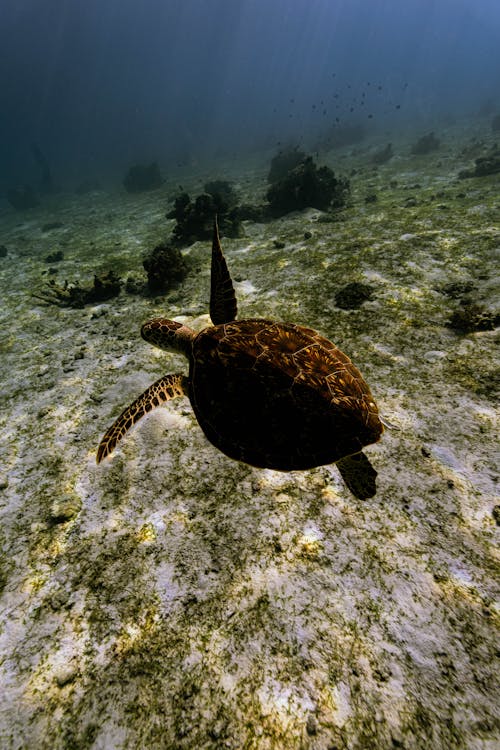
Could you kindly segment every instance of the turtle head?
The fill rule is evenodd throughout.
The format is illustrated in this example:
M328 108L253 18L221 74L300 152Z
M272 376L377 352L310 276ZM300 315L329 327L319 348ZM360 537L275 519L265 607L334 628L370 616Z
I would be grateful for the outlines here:
M179 322L161 318L154 318L145 323L141 329L141 335L143 339L155 346L164 350L180 352L189 357L191 353L193 339L196 333L193 330Z

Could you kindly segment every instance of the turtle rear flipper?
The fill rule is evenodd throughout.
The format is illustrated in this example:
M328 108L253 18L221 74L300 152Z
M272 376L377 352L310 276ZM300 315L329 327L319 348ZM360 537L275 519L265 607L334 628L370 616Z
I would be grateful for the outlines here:
M182 374L173 374L162 377L149 387L128 407L122 413L106 432L101 441L98 448L96 460L98 464L113 451L116 445L133 425L143 416L162 403L177 397L187 395L188 379Z
M210 313L210 317L214 325L226 323L230 322L236 319L237 311L237 305L235 293L230 274L221 248L217 222L216 218L214 224L212 249L211 272Z
M368 499L372 497L376 494L376 481L377 471L374 469L369 460L363 452L360 452L341 459L336 462L337 469L338 468L345 483L354 496L362 500Z

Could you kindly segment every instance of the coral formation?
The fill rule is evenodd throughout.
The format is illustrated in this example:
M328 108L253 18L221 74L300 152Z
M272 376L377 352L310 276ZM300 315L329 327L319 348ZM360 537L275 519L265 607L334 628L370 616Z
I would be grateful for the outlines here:
M191 202L191 198L187 192L182 192L176 196L174 200L174 208L166 214L167 218L175 218L178 223L182 222L185 214L188 207Z
M231 182L225 180L213 180L204 184L204 192L211 195L214 199L216 203L220 205L222 213L227 210L236 206L238 202L238 197Z
M157 162L153 162L148 165L135 165L130 167L123 181L123 184L127 192L133 193L153 190L161 187L164 181L161 176Z
M311 157L307 158L293 169L282 179L272 185L267 192L270 214L276 217L295 211L310 207L325 211L331 209L344 206L349 192L349 183L347 179L337 178L331 169L325 166L318 168Z
M163 293L173 286L181 282L184 278L187 272L186 265L179 248L166 244L162 244L155 247L151 253L143 260L143 266L147 273L148 283L149 290L154 294ZM127 285L127 291L130 291L130 285Z
M425 155L433 151L438 149L440 146L440 141L436 137L433 131L430 133L425 135L418 139L418 140L411 148L411 153L414 155Z
M237 207L229 204L221 193L212 194L208 193L203 193L197 196L193 203L188 193L182 193L175 199L174 209L167 214L167 218L175 218L177 223L174 229L172 239L175 244L182 246L189 245L199 240L205 240L211 237L214 217L218 215L220 234L231 237L239 236L241 224Z
M94 281L92 287L82 287L77 282L72 284L67 281L64 282L63 286L58 285L54 280L47 282L46 287L43 291L32 295L36 298L48 304L53 304L61 307L82 308L86 305L107 300L118 295L120 291L121 283L120 278L111 270L108 272L94 275Z
M9 189L6 195L8 201L16 211L23 211L38 206L39 202L36 194L32 187L28 185L18 187Z
M125 290L127 294L136 295L142 294L144 290L144 283L139 279L133 276L128 276L125 283Z
M290 146L281 150L272 158L269 172L267 178L268 183L273 184L285 178L287 174L307 159L307 154L299 149L298 146Z

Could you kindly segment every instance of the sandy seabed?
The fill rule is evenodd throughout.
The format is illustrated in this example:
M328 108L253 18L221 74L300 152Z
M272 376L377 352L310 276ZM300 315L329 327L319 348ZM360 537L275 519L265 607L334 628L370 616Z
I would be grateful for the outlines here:
M315 327L350 355L370 385L383 415L398 427L365 451L379 472L377 496L363 503L350 495L333 466L286 474L256 469L228 460L206 441L185 398L153 411L119 446L112 458L97 467L94 454L102 433L126 405L161 374L188 370L184 358L151 349L139 336L140 323L157 314L179 319L198 329L208 324L210 242L198 242L183 251L190 270L185 282L161 298L127 294L78 310L43 304L35 297L49 277L46 255L63 250L56 278L90 284L95 272L113 269L121 276L143 279L141 255L169 236L175 222L164 219L177 180L152 193L132 196L121 191L52 195L38 208L21 214L5 207L0 217L1 241L9 253L0 260L1 324L0 633L0 746L5 749L198 748L336 750L405 748L409 750L495 750L499 739L498 493L498 329L459 334L446 325L464 297L498 313L500 175L457 181L458 171L472 164L462 151L475 138L491 138L480 122L443 131L440 152L417 158L409 155L410 140L394 144L395 158L375 170L368 161L376 142L328 154L320 161L351 177L352 205L334 217L312 209L264 224L245 222L243 237L222 240L238 296L240 317L273 317ZM185 186L196 195L207 178L232 178L246 203L263 199L268 161L192 175ZM337 308L334 294L352 280L373 285L372 299L352 311ZM63 226L42 231L53 220Z

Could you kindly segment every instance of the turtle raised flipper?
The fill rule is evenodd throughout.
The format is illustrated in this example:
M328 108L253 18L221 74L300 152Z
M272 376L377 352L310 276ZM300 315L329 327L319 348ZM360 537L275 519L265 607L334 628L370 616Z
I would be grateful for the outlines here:
M354 496L362 500L368 499L372 497L376 494L376 479L377 473L366 456L363 451L355 454L345 457L337 461L336 465L345 483Z
M122 413L107 431L101 441L97 453L97 463L110 454L129 429L143 416L162 403L174 398L187 395L187 378L182 374L170 374L159 379L149 387L128 407Z
M225 259L223 255L220 243L217 221L216 219L214 223L212 249L211 272L210 317L214 325L226 323L236 320L237 312L237 303L234 289Z

